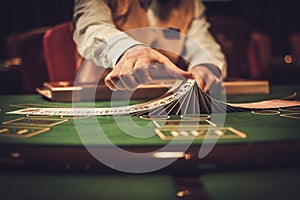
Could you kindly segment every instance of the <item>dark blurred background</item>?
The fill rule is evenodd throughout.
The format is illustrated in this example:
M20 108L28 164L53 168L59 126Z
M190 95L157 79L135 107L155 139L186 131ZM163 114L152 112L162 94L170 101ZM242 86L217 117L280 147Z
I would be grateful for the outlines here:
M28 30L36 27L47 26L51 26L59 23L65 21L72 19L73 8L73 0L42 0L44 1L36 0L28 0L24 1L20 0L8 0L1 4L0 11L1 28L0 37L0 57L4 59L7 55L5 49L5 40L9 35L14 33Z
M207 15L219 15L239 17L245 19L255 29L269 34L272 39L273 49L274 54L279 54L286 53L290 50L287 44L287 36L291 33L300 31L300 10L300 1L296 0L243 0L221 1L208 1L204 1L207 7ZM41 26L49 26L72 19L73 7L73 0L28 0L24 1L20 0L12 0L3 2L0 8L1 31L0 34L0 57L4 59L6 55L4 43L5 38L12 33L22 31Z
M204 2L207 8L206 16L229 16L244 19L250 26L253 30L267 34L270 37L272 46L271 52L274 57L289 54L291 53L290 46L288 42L288 36L292 33L300 32L300 10L300 0L246 0L212 1L206 0ZM62 22L70 21L72 18L74 0L28 0L24 1L20 0L12 0L1 3L0 12L1 27L0 38L0 60L3 61L8 59L7 51L5 43L6 38L14 33L26 31L38 27L42 27L53 26Z

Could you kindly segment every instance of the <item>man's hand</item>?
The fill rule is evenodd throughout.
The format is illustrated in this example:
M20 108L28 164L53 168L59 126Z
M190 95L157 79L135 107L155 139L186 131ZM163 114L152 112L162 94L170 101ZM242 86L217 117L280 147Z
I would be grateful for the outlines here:
M157 51L149 47L138 45L127 50L122 56L119 60L114 69L106 76L105 80L105 84L112 90L125 90L123 89L131 90L135 89L139 84L147 83L153 79L153 74L158 73L162 76L175 78L180 79L187 79L193 77L192 73L184 71L179 68L174 64L165 56Z
M192 71L193 77L197 83L199 88L203 90L204 92L209 93L215 92L218 93L224 92L223 82L219 70L216 68L208 68L207 66L203 66L199 65L192 68L191 73Z

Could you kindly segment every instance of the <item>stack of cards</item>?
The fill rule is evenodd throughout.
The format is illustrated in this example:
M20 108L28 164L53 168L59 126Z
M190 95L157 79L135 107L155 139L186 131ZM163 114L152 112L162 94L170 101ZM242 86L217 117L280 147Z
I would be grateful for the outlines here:
M172 101L162 101L160 106L154 106L153 108L149 109L148 114L151 116L178 115L181 114L183 115L188 114L201 114L220 113L241 111L245 111L245 109L229 105L225 102L212 97L207 93L203 92L197 85L195 80L189 80L185 83L183 83L175 93L174 95L171 95L165 100L172 99ZM220 94L221 98L225 95L224 94Z
M197 85L195 80L190 80L190 79L184 82L178 80L168 92L159 98L147 102L134 105L119 107L97 108L86 108L73 106L72 108L36 108L32 107L10 112L7 114L13 114L53 116L104 116L111 115L115 116L124 115L136 115L163 116L185 114L204 114L219 113L243 111L251 110L285 108L285 107L300 106L299 96L295 101L295 97L287 99L280 99L263 101L259 102L235 104L227 103L223 93L217 93L214 95L210 95L201 90Z

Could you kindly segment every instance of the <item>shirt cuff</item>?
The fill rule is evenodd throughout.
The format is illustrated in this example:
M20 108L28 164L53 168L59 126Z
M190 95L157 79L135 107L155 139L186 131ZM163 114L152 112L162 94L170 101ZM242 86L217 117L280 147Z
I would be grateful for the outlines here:
M114 68L117 62L124 52L128 49L134 46L139 45L144 45L144 44L140 42L135 40L126 34L122 32L122 33L117 34L110 38L106 40L97 40L95 47L91 52L91 54L87 56L87 60L88 59L95 63L96 66L100 66L106 68Z
M110 47L107 53L107 56L106 56L108 60L112 65L113 69L119 59L123 54L126 50L134 46L139 45L144 45L144 44L136 40L135 40L124 33L122 33L115 36L107 41L109 47Z

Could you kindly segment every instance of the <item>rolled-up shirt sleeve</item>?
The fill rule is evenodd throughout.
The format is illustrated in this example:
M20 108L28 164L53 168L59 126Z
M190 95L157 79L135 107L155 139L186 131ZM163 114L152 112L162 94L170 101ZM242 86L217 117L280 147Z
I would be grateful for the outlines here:
M113 22L110 9L106 3L102 0L75 0L74 9L74 14L73 18L75 27L73 38L77 46L77 50L81 56L94 62L97 66L101 66L106 68L111 67L113 68L121 55L129 48L138 44L142 44L116 28Z
M187 34L189 40L186 45L187 53L187 57L191 64L189 67L189 69L197 65L204 65L208 66L211 65L215 65L220 71L223 78L227 77L227 62L224 54L222 51L220 46L213 37L209 31L210 24L208 23L204 14L205 12L205 8L201 0L195 0L195 17Z

